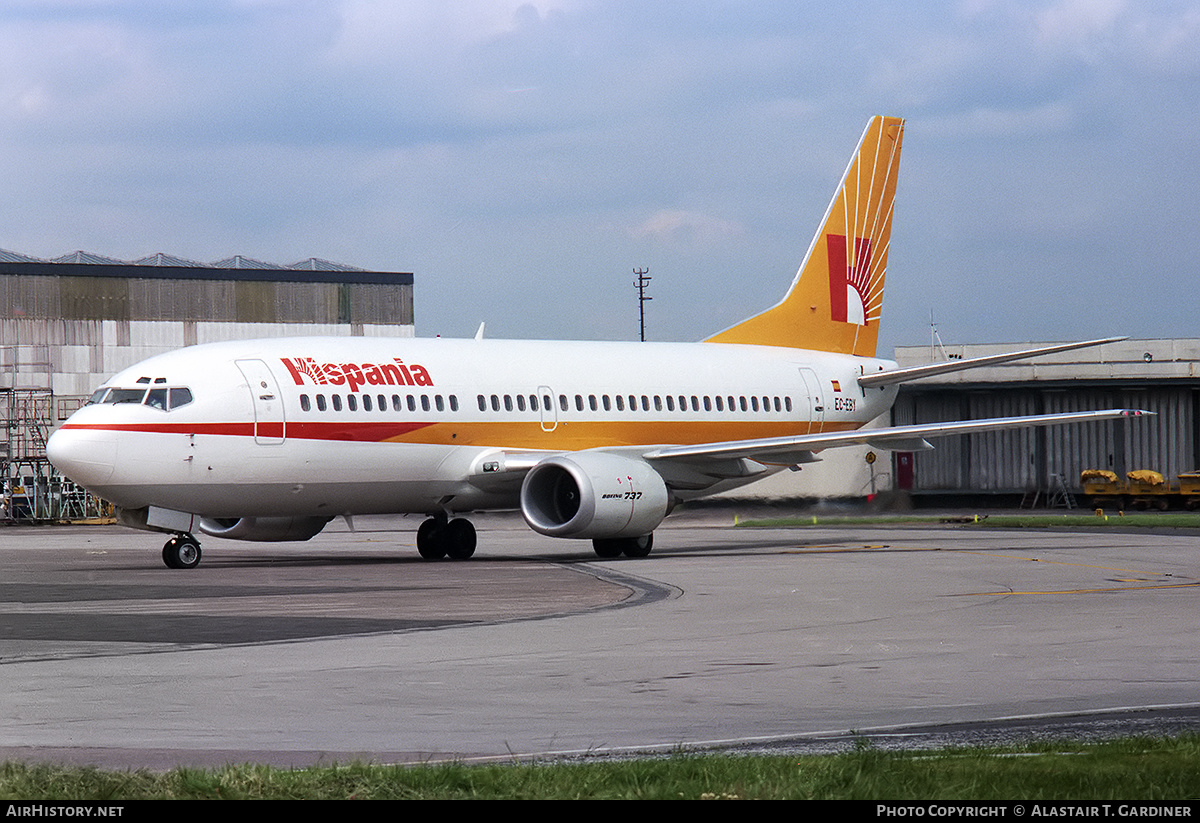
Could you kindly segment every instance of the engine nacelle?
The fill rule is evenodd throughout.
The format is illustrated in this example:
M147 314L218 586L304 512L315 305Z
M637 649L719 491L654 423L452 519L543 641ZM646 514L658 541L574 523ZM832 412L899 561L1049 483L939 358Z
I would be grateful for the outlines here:
M199 524L200 531L213 536L231 539L266 542L297 541L307 540L318 534L332 518L328 517L247 517L226 519L208 518L202 519Z
M544 535L569 538L598 539L634 537L648 534L656 528L670 511L671 499L662 477L643 460L599 452L578 452L569 456L561 455L541 461L528 472L522 485L520 504L524 518L532 529Z

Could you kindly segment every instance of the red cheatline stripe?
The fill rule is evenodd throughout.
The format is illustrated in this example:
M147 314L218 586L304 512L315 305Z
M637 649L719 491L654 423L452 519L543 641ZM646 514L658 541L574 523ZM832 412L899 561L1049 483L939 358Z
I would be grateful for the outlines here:
M287 424L286 433L287 438L314 440L373 442L402 436L434 424L431 423L412 423L388 422L368 423L352 421L339 422L292 422ZM256 433L252 422L236 423L176 424L64 424L61 429L133 432L235 436L252 437ZM260 436L278 437L282 434L279 423L262 423L259 428Z

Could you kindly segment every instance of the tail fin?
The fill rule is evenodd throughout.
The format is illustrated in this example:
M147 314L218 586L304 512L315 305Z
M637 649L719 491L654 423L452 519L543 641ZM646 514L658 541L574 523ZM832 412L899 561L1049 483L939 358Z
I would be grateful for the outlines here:
M876 116L869 123L786 297L773 307L709 338L707 342L766 345L811 349L874 357L877 343L903 128L902 118Z

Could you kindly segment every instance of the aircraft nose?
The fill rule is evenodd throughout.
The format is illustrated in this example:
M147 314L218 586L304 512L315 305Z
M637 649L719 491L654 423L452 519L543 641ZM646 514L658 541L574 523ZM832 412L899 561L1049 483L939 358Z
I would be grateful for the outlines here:
M53 434L47 444L47 456L53 466L65 476L82 486L92 490L105 484L111 477L115 468L117 448L116 441L111 432L96 431L70 428L63 428Z

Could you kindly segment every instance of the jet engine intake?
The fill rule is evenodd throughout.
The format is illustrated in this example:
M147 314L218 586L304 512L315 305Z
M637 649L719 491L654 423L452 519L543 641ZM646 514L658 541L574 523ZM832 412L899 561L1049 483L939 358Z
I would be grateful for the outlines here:
M522 486L520 504L524 519L533 530L548 536L583 539L635 537L650 534L671 510L671 499L662 477L643 460L601 452L579 452L568 455L560 455L541 461L527 473Z

